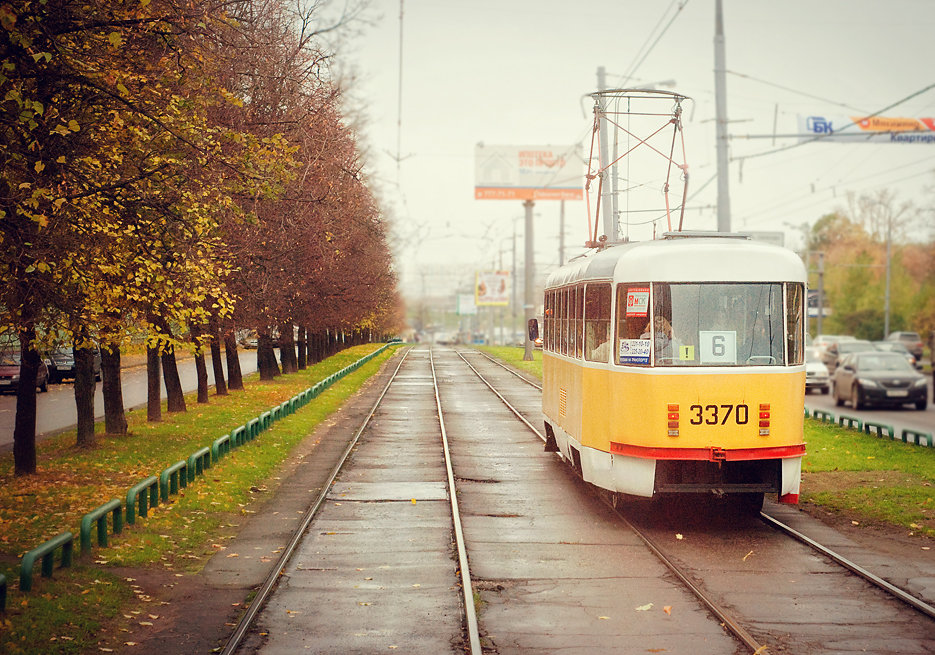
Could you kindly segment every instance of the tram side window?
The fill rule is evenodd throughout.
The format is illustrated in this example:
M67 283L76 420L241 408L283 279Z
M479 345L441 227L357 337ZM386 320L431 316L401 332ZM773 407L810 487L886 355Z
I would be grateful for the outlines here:
M647 328L649 320L649 306L650 286L648 282L642 283L619 284L617 288L616 305L616 330L615 349L613 354L614 362L620 365L650 365L650 343Z
M553 352L557 352L557 334L558 326L557 322L558 308L558 296L554 289L551 293L552 300L551 303L552 314L550 320L550 350Z
M562 289L557 289L553 292L555 295L555 302L552 304L555 309L555 314L552 318L552 352L558 353L562 352Z
M567 288L559 290L560 302L559 319L560 327L559 352L567 355L568 349L568 293Z
M787 351L788 363L794 365L804 364L804 286L799 283L788 283L787 288L786 306L787 328Z
M574 288L565 288L566 298L566 354L570 356L574 355L574 309L575 293Z
M554 290L550 292L550 305L549 328L549 349L552 353L556 351L556 332L557 326L556 322L557 304L556 292Z
M543 349L545 351L551 350L551 341L550 337L551 325L551 312L552 314L551 303L552 295L551 291L545 291L543 301L543 322L542 327Z
M606 362L610 359L611 284L587 284L585 292L584 315L584 329L585 333L584 352L586 361Z
M583 324L584 302L584 289L583 285L579 285L575 288L574 319L574 325L575 343L574 356L581 359L583 348Z

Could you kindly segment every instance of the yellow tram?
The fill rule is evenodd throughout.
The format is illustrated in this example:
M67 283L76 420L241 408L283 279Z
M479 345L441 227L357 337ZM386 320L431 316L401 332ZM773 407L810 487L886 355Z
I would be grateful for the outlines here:
M671 232L654 241L617 244L575 259L547 277L543 319L543 410L548 446L560 451L586 481L610 491L644 497L687 492L737 495L750 508L761 507L764 493L777 493L780 502L798 502L803 444L805 292L806 272L801 259L789 250L732 234L701 232Z

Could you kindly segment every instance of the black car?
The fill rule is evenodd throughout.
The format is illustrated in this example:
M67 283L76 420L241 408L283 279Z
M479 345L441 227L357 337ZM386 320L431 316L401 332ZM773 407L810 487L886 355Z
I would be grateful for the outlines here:
M74 354L73 349L69 347L64 347L50 353L45 358L49 373L49 383L58 383L66 379L74 379L76 374ZM101 358L99 350L94 348L93 367L95 379L100 381L101 369Z
M845 401L849 401L854 409L861 409L869 405L881 405L898 406L912 402L918 410L926 410L928 395L928 382L926 377L914 369L901 354L891 352L859 352L846 356L834 373L834 398L838 406L843 406Z

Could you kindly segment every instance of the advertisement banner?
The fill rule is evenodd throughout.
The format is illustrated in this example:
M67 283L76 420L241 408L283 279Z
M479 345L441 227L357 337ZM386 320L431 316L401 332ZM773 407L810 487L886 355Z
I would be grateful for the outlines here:
M509 304L510 276L509 271L495 271L491 272L476 272L475 303L478 306L504 306Z
M582 200L584 179L583 161L577 145L559 146L519 146L478 144L475 148L475 199L522 200Z
M798 116L800 141L828 141L858 143L906 143L935 144L935 118L906 118L875 116L871 117L819 115Z
M457 297L457 314L462 316L467 315L477 315L477 309L474 296L469 294L459 294Z

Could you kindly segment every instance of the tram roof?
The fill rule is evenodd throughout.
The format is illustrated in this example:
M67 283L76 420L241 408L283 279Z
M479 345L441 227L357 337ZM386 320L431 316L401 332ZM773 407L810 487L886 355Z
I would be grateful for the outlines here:
M786 248L753 240L743 235L708 232L666 233L662 239L617 244L573 260L548 276L545 286L552 287L588 280L602 280L646 282L660 281L673 282L721 282L806 281L806 270L799 256Z

